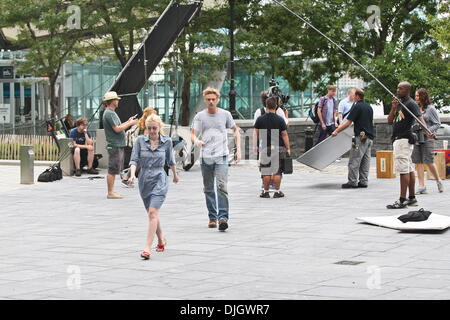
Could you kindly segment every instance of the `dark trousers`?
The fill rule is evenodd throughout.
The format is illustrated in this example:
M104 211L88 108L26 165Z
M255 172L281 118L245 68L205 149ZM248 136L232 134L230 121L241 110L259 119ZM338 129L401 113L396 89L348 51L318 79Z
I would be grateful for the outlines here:
M317 142L316 141L316 145L327 138L328 136L332 134L332 133L336 128L334 124L331 125L326 127L325 131L320 124L319 127L319 138Z

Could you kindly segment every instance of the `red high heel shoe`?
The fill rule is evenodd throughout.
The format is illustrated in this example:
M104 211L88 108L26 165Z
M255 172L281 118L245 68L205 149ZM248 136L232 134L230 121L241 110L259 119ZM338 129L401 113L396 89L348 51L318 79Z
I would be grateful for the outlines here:
M146 251L142 251L140 255L140 257L144 259L145 260L151 259L150 258L150 253Z
M167 245L167 241L168 240L164 239L164 244L162 245L157 244L159 245L157 245L156 250L157 252L161 252L165 251L165 246Z

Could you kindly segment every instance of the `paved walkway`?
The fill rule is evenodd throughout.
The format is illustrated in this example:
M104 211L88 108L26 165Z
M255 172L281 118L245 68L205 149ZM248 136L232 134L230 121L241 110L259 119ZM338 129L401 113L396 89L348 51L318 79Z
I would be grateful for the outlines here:
M155 253L150 261L142 261L138 258L146 237L147 218L137 189L116 188L126 197L121 200L106 200L106 183L104 179L89 180L66 177L62 181L24 186L18 185L19 167L0 166L0 218L0 299L7 299L450 299L450 232L426 233L408 233L359 223L354 219L359 216L397 214L385 209L385 205L394 201L398 193L398 179L375 179L373 165L369 189L341 190L340 184L346 182L346 158L320 173L296 164L294 175L286 176L283 186L286 199L259 199L258 194L260 185L258 172L252 163L231 168L229 188L231 203L230 229L224 233L208 229L199 166L181 174L181 182L177 185L171 184L168 198L162 210L162 225L168 240L167 252ZM430 194L419 197L420 206L439 214L449 214L450 181L443 181L447 192L438 194L434 182L428 181ZM356 264L336 264L341 261L350 261ZM36 167L36 175L45 168Z

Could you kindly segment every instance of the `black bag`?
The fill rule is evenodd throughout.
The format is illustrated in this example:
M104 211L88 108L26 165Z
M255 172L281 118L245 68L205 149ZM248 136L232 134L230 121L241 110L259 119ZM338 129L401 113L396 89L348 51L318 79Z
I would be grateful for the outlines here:
M406 214L399 216L398 219L404 223L409 222L416 222L425 221L428 219L432 212L428 211L425 211L422 207L420 210L416 211L411 211Z
M51 168L48 168L38 176L38 181L41 182L50 182L54 181L54 176L52 172Z
M48 168L38 176L38 181L41 182L52 182L58 180L62 180L63 176L62 170L60 166L60 163L58 162Z
M319 119L318 112L319 102L320 100L316 102L315 106L310 108L309 113L310 114L308 114L312 121L317 124L320 122L320 117Z
M286 156L286 158L284 160L284 168L283 173L286 174L292 174L293 172L293 160L291 156Z

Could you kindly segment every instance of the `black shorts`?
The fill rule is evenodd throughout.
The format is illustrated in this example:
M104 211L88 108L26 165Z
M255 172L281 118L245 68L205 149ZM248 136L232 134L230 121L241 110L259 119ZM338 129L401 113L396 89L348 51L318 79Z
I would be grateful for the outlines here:
M282 176L283 173L285 168L285 163L286 153L284 152L279 152L278 155L278 159L274 159L278 164L279 165L276 164L272 166L272 160L269 156L261 157L260 163L259 167L261 174L262 177L267 176L278 175Z

